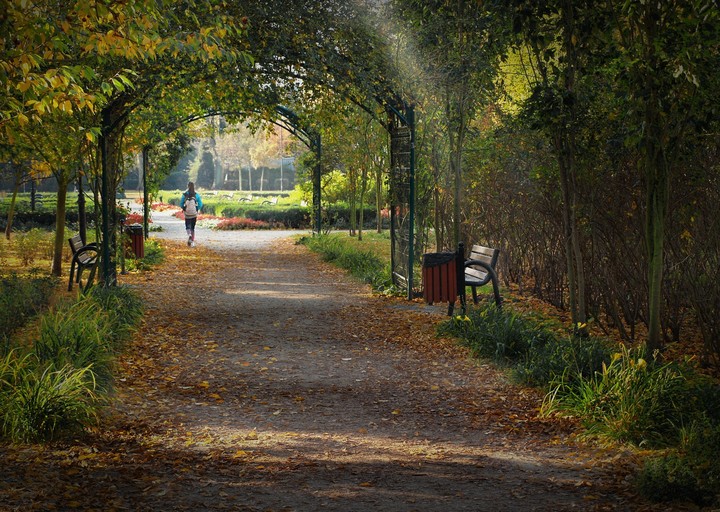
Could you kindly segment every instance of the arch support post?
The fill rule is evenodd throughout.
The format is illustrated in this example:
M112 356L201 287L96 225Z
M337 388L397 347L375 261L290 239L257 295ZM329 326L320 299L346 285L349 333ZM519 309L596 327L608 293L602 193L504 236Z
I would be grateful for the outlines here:
M321 186L321 162L322 154L321 139L320 135L316 133L314 137L313 145L316 153L316 161L313 173L313 202L314 224L314 232L321 235L322 225Z
M414 107L403 101L398 100L385 106L389 117L387 127L390 137L390 154L391 160L389 181L389 192L391 231L391 263L393 284L406 288L408 300L412 299L414 294L414 269L415 235L414 231L415 211L415 120Z

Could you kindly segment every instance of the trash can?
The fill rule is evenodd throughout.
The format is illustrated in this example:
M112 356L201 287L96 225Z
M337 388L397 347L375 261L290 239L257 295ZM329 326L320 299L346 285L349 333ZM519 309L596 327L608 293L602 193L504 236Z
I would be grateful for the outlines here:
M455 252L442 252L440 253L427 253L423 255L422 275L423 277L423 293L424 299L428 304L432 304L436 302L448 302L450 307L454 306L458 292L457 263L457 256ZM449 315L453 309L449 309Z
M144 258L144 241L143 226L139 224L132 224L125 227L126 234L128 235L130 240L131 248L136 258Z

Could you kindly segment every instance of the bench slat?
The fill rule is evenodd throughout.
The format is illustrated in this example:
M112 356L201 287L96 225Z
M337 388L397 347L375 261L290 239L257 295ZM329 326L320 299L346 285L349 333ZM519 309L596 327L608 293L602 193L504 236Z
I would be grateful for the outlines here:
M478 269L470 267L467 267L465 270L466 281L469 278L480 281L484 280L488 273L485 269Z
M470 254L469 259L475 259L485 261L490 264L495 254L495 249L481 246L477 245L474 245L471 250Z

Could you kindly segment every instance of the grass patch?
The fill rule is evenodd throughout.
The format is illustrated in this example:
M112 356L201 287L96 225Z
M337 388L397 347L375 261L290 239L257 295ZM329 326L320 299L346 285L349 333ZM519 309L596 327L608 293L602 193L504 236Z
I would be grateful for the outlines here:
M127 271L146 271L165 262L165 249L157 239L146 239L143 246L144 252L143 258L135 258L131 251L126 253L125 264Z
M609 364L603 364L602 369L587 377L560 382L549 395L545 407L545 411L564 410L581 418L589 434L616 442L627 443L640 447L654 448L673 446L679 444L682 425L689 425L701 413L696 396L698 385L697 376L690 368L674 363L661 363L645 354L642 349L630 349L620 346L619 351L614 353Z
M14 273L0 277L0 356L8 353L11 335L18 329L22 327L48 305L53 291L58 283L58 279L50 276L40 277L34 274L22 275Z
M3 438L17 442L43 442L73 433L95 423L100 409L108 402L111 391L116 357L142 315L142 302L128 287L94 288L85 295L80 295L77 301L62 302L40 317L37 335L21 344L19 342L0 359L0 420Z
M389 261L378 255L374 248L363 245L355 239L343 234L330 234L328 235L317 235L310 237L303 237L300 241L313 251L321 254L324 260L332 263L348 271L354 276L371 285L373 290L384 293L393 293L398 292L392 282Z
M40 442L53 440L61 435L78 432L85 427L96 423L99 399L95 392L91 371L87 368L75 368L68 366L57 369L52 365L40 366L29 363L30 356L24 358L13 359L8 363L10 378L0 383L2 397L2 432L4 437L14 442Z

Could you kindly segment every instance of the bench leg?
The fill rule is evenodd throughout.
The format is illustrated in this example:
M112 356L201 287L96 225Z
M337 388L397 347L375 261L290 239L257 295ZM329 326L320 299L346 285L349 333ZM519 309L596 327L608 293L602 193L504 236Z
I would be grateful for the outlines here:
M90 267L90 271L84 287L80 286L83 293L87 292L94 284L95 277L97 266L98 265L94 265Z
M471 287L472 291L472 295L474 304L478 305L478 301L477 288L474 286Z
M72 289L74 274L75 267L73 263L71 266L70 273L68 288L68 291L72 291Z
M499 286L497 276L494 270L491 274L491 281L492 281L494 297L497 308L501 310L502 304L502 298L499 292Z

